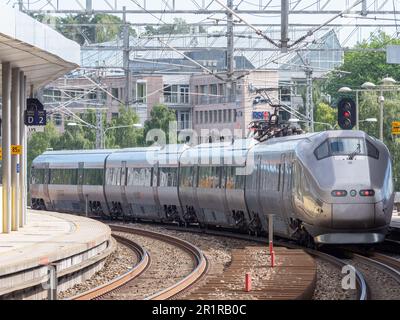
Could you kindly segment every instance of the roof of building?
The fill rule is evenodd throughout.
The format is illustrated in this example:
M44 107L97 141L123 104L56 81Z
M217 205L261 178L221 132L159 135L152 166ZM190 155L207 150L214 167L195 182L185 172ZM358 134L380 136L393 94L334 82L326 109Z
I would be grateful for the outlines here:
M0 4L0 62L10 62L13 67L18 67L26 73L28 86L32 85L36 87L44 85L79 66L80 62L80 48L79 44L67 39L56 31L14 8L6 5ZM1 93L1 84L0 86L0 95Z

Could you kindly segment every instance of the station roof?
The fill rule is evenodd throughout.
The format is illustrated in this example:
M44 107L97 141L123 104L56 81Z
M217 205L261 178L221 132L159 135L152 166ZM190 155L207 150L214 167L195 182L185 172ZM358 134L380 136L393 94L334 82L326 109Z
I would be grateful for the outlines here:
M38 22L34 19L18 10L4 4L0 4L0 62L10 62L13 67L19 67L27 75L27 86L33 85L36 88L44 85L78 67L80 63L80 45L66 38L59 33L48 26ZM0 77L0 96L2 90Z

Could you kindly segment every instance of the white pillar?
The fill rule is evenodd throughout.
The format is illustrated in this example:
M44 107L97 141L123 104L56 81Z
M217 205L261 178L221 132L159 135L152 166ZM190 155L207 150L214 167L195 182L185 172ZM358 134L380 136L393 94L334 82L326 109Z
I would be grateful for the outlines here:
M23 72L21 70L20 75L20 137L20 144L22 147L22 153L20 157L20 163L19 186L19 215L20 213L19 222L19 227L23 227L26 223L27 192L27 167L26 169L27 155L26 130L24 123L24 112L26 108L26 78Z
M2 65L2 177L3 188L2 192L3 204L3 224L2 229L3 233L11 233L11 149L10 151L11 143L11 125L10 127L11 113L11 64L5 61Z
M20 145L19 131L20 107L20 68L12 68L12 83L11 106L12 104L11 113L11 145L16 146ZM19 171L18 167L20 158L19 155L13 154L15 155L11 155L11 196L12 218L12 231L18 231L20 223L19 222L20 215L19 210Z

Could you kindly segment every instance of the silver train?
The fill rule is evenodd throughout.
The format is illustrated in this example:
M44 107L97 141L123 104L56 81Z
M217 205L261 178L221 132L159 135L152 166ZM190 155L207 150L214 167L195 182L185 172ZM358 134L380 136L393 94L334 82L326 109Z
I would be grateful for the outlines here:
M261 143L252 139L193 146L183 145L115 150L101 150L46 152L35 159L32 166L30 191L33 209L78 213L87 212L92 215L139 220L193 224L233 229L243 232L259 233L267 232L270 214L274 217L274 234L306 244L311 242L323 244L369 244L383 241L391 221L394 199L391 158L386 145L360 131L327 131L323 132L276 138Z

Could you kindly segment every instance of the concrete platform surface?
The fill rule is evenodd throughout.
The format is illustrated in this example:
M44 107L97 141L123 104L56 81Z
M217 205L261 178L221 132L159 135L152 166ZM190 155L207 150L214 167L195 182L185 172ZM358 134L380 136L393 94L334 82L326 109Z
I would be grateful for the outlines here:
M0 295L10 292L10 287L24 287L24 283L39 281L43 274L43 266L55 262L60 274L77 273L81 264L83 269L89 266L88 260L92 260L98 256L108 256L111 246L111 229L106 225L97 221L83 217L72 215L29 210L27 225L18 231L7 234L0 234ZM35 268L38 272L32 272ZM94 263L98 263L99 258Z

